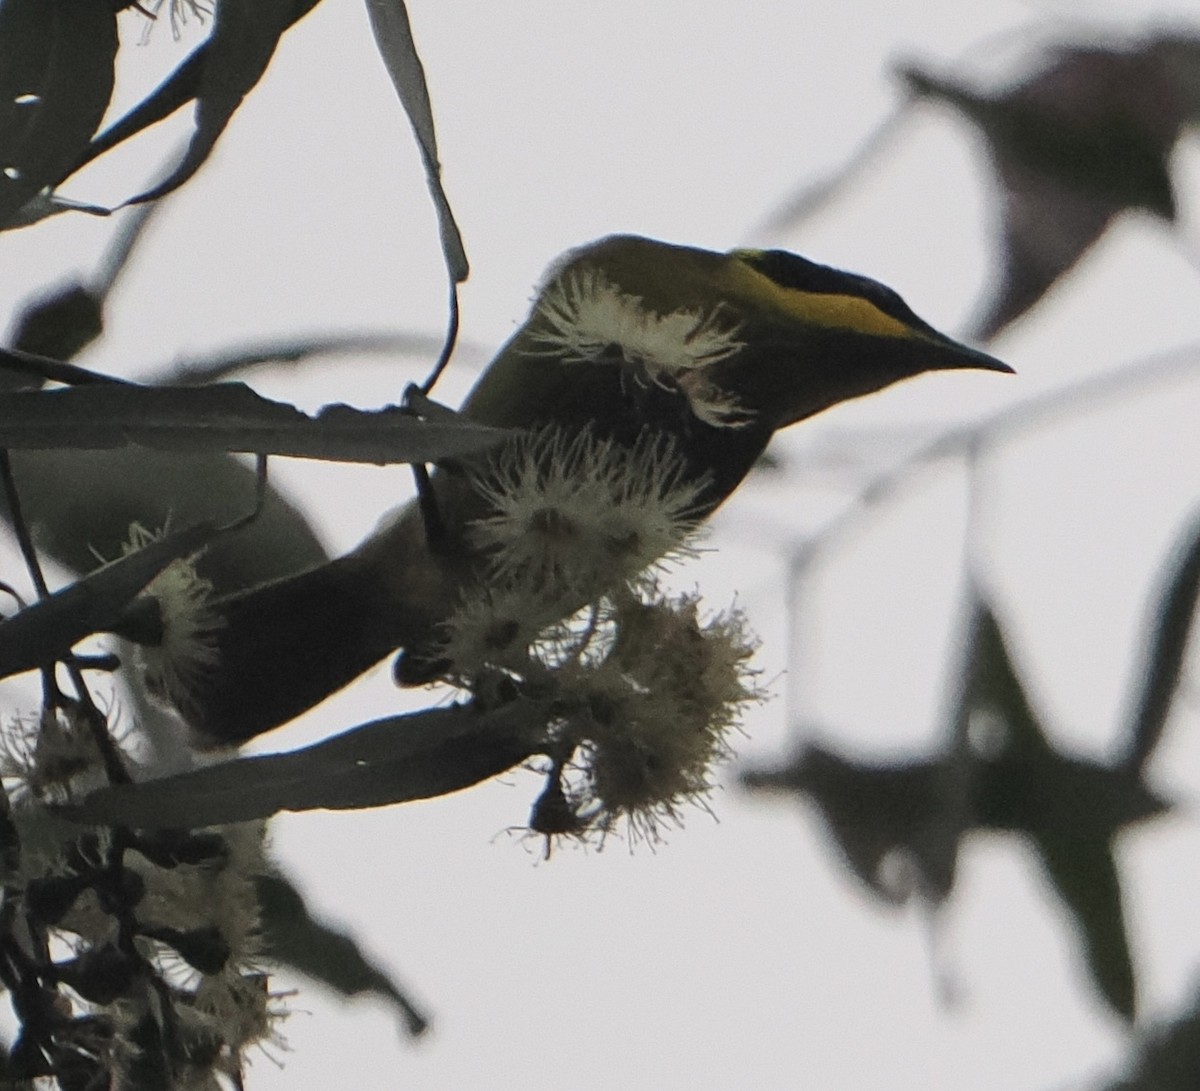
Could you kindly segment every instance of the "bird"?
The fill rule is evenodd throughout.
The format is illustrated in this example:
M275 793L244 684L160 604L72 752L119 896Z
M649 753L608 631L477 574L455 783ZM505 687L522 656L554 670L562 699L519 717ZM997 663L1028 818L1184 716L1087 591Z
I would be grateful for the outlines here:
M968 368L1011 373L1009 365L936 331L883 283L776 249L719 252L631 235L613 235L569 251L549 267L526 318L481 375L460 409L466 419L507 431L505 439L485 454L438 465L428 479L428 496L396 511L349 553L295 575L216 599L201 632L208 645L195 668L160 671L168 698L206 747L235 746L292 720L394 653L396 681L409 685L455 677L455 663L445 635L448 620L472 594L495 594L497 586L522 587L538 620L575 610L668 549L721 505L756 464L774 433L838 404L927 371Z

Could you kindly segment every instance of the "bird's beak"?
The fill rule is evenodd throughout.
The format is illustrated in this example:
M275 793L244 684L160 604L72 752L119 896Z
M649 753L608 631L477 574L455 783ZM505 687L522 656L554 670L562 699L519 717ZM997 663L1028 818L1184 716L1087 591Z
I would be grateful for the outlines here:
M936 348L927 364L930 370L979 369L1012 374L1016 370L1006 363L983 351L969 346L938 333L933 336L927 336L928 342Z

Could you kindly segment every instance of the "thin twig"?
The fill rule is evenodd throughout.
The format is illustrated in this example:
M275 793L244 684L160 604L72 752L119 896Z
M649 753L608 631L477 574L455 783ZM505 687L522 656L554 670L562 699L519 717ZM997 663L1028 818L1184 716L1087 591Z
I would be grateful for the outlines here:
M7 448L0 448L0 476L12 526L21 553L39 598L47 597L49 592L31 536L22 513L21 502L12 471L10 455Z
M428 396L448 364L456 346L460 321L458 290L457 282L451 280L449 293L448 322L446 337L439 357L426 381L419 388L421 393Z
M107 297L119 276L126 267L129 259L154 214L160 206L160 202L150 202L136 207L133 212L122 218L121 225L103 256L100 268L89 285L90 290L101 302Z
M425 532L426 543L435 551L445 544L447 537L446 527L432 487L431 478L427 466L420 463L412 463L419 509L421 513Z
M423 355L443 349L444 340L437 336L419 333L381 332L377 333L322 334L264 342L226 350L152 369L144 381L153 384L182 384L197 385L217 382L259 367L298 363L316 356L352 353L395 353L405 355Z
M268 494L268 477L269 455L265 453L257 453L255 466L256 472L254 504L252 510L246 514L238 517L230 523L220 527L215 531L215 535L223 535L241 530L258 519L265 507Z
M108 718L96 706L82 673L78 660L73 655L62 662L77 694L78 704L101 758L110 784L129 784L132 779L108 729Z
M0 348L0 368L32 376L47 381L76 386L91 385L131 385L129 381L45 356L13 348Z
M26 604L22 596L17 592L13 586L4 581L0 581L0 592L8 595L13 598L19 610L25 609Z

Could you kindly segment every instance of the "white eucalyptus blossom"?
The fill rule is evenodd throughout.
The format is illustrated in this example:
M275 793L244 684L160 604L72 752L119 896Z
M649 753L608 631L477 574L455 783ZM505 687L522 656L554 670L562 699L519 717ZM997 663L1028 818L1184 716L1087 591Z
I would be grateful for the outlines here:
M464 599L445 624L445 656L454 666L455 675L465 680L468 687L472 678L486 670L510 671L519 674L527 673L534 666L531 650L547 627L552 626L562 612L562 600L556 590L526 582L513 582L503 585L485 586Z
M140 643L137 652L138 666L148 692L187 714L196 685L219 661L216 635L225 624L223 618L211 605L213 585L197 573L193 557L172 561L139 595L156 602L161 623L161 633L157 644ZM129 540L123 548L127 555L162 537L136 523L131 525Z
M89 1074L90 1086L123 1087L147 1086L147 1065L160 1086L215 1089L239 1085L248 1048L277 1041L278 998L269 994L259 960L261 941L257 883L264 870L264 824L246 823L213 830L145 832L85 826L60 813L110 777L96 734L103 731L124 764L130 763L91 701L65 701L34 716L13 717L0 736L0 769L6 806L0 806L0 899L30 941L20 964L9 967L27 996L34 991L57 1014L53 1037L40 1043L55 1070Z
M689 479L672 440L644 432L630 448L585 431L572 436L551 426L512 440L474 476L473 486L492 509L472 527L472 543L491 557L493 583L541 588L573 610L583 601L669 556L693 553L687 539L695 532L700 501L709 479Z
M63 804L77 799L105 782L102 763L95 737L78 708L43 710L39 715L18 715L11 717L0 732L0 774L13 804Z
M739 338L740 323L722 302L708 307L687 307L662 315L649 308L640 297L625 292L597 268L587 267L564 270L544 291L537 302L537 319L530 335L539 352L553 354L568 362L600 363L616 352L623 363L641 368L650 381L681 389L698 419L714 427L741 427L751 419L732 394L721 389L712 379L710 368L744 349L746 343Z
M563 728L566 737L580 746L584 796L596 813L596 824L605 830L624 818L634 833L655 840L664 821L678 822L682 806L702 803L713 787L714 767L732 755L729 738L748 706L765 699L749 662L758 644L736 609L702 621L696 595L664 596L652 584L641 593L618 596L610 606L611 648L601 661L583 666L570 684L586 699L587 716L571 719Z
M560 712L550 730L547 752L560 754L549 789L535 809L534 830L565 836L602 835L624 821L635 835L655 838L664 820L675 820L684 804L702 801L711 787L714 765L729 755L728 736L748 704L762 698L748 663L756 645L737 611L702 621L696 596L672 597L661 592L653 569L666 558L688 554L707 480L690 480L672 439L644 432L630 448L587 431L574 435L549 427L515 438L473 472L472 487L491 509L471 527L471 543L491 562L487 578L468 592L445 626L444 648L452 680L486 701L497 678L549 698ZM552 801L558 808L553 822L546 817Z
M474 632L501 631L512 640L500 650L478 642L469 650L475 658L458 660L460 684L482 693L492 673L502 671L518 684L531 683L539 693L551 693L562 714L552 730L549 751L571 756L551 774L552 782L538 807L556 803L555 827L547 828L545 815L535 808L534 830L548 835L585 838L594 833L605 835L624 823L635 837L657 840L664 822L678 822L684 806L703 803L713 785L715 767L731 755L729 740L748 706L765 699L750 662L757 645L739 610L702 619L696 595L666 596L651 577L643 577L601 597L566 620L546 624L536 635L521 621L520 597L481 596L473 603ZM456 651L467 652L461 636Z

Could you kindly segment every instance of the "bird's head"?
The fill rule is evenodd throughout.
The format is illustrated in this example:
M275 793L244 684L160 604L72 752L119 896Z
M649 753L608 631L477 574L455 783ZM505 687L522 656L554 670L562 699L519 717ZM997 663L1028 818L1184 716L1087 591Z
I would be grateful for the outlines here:
M867 277L849 273L779 250L738 250L722 253L618 234L569 252L550 268L527 319L480 380L464 407L468 414L487 423L515 428L552 424L569 430L586 428L630 445L645 429L673 436L697 475L704 471L714 479L707 507L718 505L749 470L774 432L843 401L867 394L924 371L969 368L1008 372L1011 368L990 356L946 337L917 316L893 290Z

